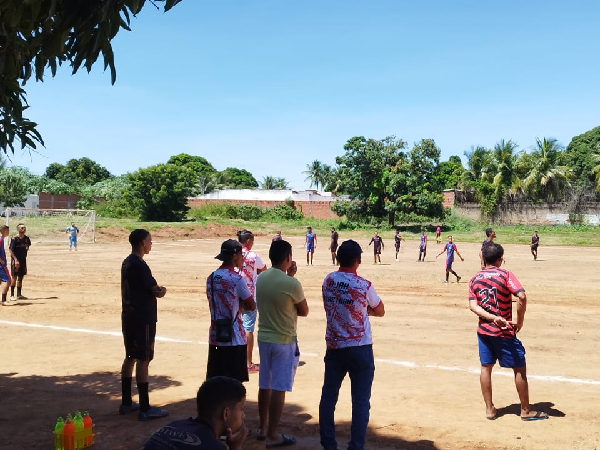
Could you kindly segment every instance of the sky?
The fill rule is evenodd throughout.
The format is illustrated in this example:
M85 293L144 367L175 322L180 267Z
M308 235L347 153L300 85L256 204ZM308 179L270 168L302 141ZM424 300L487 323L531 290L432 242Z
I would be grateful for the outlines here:
M74 76L66 65L52 78L48 70L44 83L27 83L28 118L37 122L46 144L36 152L16 152L11 162L42 175L50 162L64 164L71 158L89 157L117 175L164 162L179 153L203 156L219 171L231 166L248 170L260 182L265 176L284 177L293 189L308 189L307 165L315 159L334 167L336 156L344 155L343 145L355 135L378 139L393 135L411 145L420 139L433 138L441 151L441 161L458 154L466 164L464 153L477 144L492 148L500 139L513 139L522 150L530 150L537 137L554 137L566 147L572 138L600 125L600 34L598 30L600 3L596 1L512 0L493 2L477 0L398 0L216 1L184 0L165 15L147 2L143 12L131 20L132 33L123 29L113 41L118 80L112 87L100 61L88 75L84 68Z

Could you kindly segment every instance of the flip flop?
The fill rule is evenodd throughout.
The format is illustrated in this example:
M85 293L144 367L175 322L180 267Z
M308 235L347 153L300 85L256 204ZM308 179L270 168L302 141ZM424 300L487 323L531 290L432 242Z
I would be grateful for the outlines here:
M266 439L266 435L264 435L263 436L262 431L259 427L256 431L256 439L259 441L265 441Z
M547 419L549 418L548 414L544 412L540 411L536 411L534 416L526 417L521 417L521 420L526 421L542 420Z
M266 444L266 448L269 449L292 446L296 444L296 441L294 437L289 436L282 434L281 433L282 441L280 442Z
M486 419L489 420L496 420L496 419L498 416L498 410L494 408L495 410L495 411L494 415L490 417L486 416Z

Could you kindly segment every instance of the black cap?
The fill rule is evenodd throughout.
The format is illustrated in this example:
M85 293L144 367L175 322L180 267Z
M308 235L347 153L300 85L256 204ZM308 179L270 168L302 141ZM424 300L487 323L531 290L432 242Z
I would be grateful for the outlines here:
M358 257L362 254L362 250L360 246L356 241L352 240L345 240L340 246L337 251L337 256L339 260L349 261L354 259Z
M238 253L242 253L242 246L237 240L230 239L223 242L221 246L220 254L214 258L223 261Z

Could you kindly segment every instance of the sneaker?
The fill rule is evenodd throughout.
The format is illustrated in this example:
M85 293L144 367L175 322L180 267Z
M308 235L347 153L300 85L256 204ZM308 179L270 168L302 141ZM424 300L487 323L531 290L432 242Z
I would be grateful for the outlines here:
M19 300L25 300L29 299L27 297L22 295L18 295L17 298Z
M16 301L16 297L13 295L14 296L10 296L10 301Z
M259 372L259 364L258 364L253 363L248 366L247 367L248 372L251 373L255 373Z
M457 283L460 282L460 281L462 277L458 276L457 277Z
M128 413L138 411L139 409L139 404L135 402L133 402L129 405L127 405L121 404L119 408L119 414L124 415Z
M148 411L143 412L141 411L138 412L138 421L147 421L162 418L168 416L169 412L166 410L151 406Z
M449 282L446 280L443 281L444 285L445 284Z

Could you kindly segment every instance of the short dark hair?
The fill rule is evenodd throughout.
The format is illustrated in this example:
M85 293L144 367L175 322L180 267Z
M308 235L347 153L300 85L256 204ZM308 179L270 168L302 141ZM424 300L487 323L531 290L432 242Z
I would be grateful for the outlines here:
M274 265L278 265L284 262L288 256L288 255L292 254L292 248L291 244L287 241L284 240L272 241L269 251L269 258L273 266Z
M337 251L336 257L341 267L346 268L351 267L361 258L362 250L360 246L356 241L352 240L345 240L340 246Z
M196 404L197 402L197 410L199 418L203 419L209 422L218 415L223 407L240 402L246 395L246 390L240 381L226 376L217 376L208 379L201 385L197 393Z
M485 246L482 250L483 259L485 264L491 264L495 263L498 259L502 258L504 254L504 250L502 246L498 244L492 242Z
M9 226L5 225L1 225L3 226L0 226L0 232L2 232L6 230L9 230Z
M250 231L245 229L237 232L238 241L243 244L249 240L250 239L254 237L253 233Z
M129 241L132 247L135 248L141 245L141 244L147 237L150 234L148 230L142 229L135 229L130 233L129 237Z
M485 232L487 237L488 237L492 234L493 230L492 228L486 228Z

